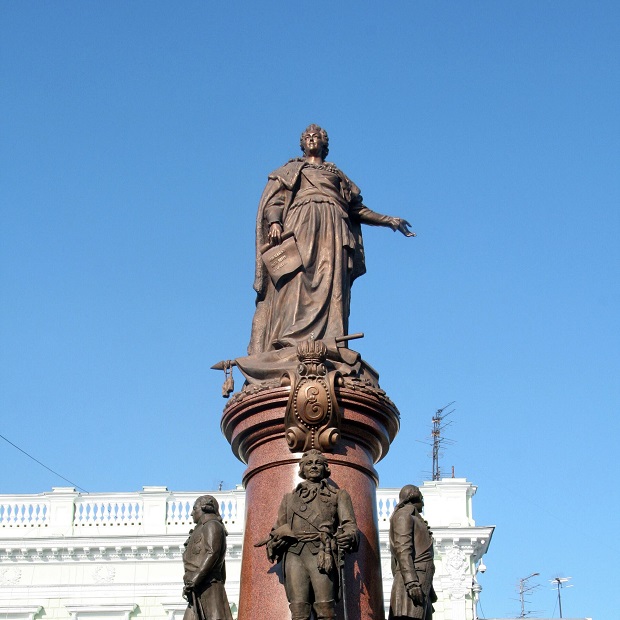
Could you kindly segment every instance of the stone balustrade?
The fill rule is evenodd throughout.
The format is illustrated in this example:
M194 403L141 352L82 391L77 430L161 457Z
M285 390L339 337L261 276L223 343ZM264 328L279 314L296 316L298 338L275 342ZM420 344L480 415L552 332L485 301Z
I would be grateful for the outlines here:
M0 535L4 538L45 537L57 534L79 536L107 536L113 533L134 534L185 534L192 525L191 513L194 501L200 494L196 492L181 493L168 491L166 487L143 487L143 492L125 493L101 493L81 494L72 487L56 487L50 492L34 495L0 495ZM234 490L210 492L218 500L222 518L230 534L242 534L244 526L245 492L239 487ZM388 530L389 519L398 501L398 491L394 489L379 489L377 493L377 511L380 530Z
M198 492L171 492L165 487L145 486L141 492L125 493L101 493L81 494L72 487L56 487L50 492L34 495L0 495L0 537L48 536L58 534L80 536L108 535L114 530L128 534L184 534L192 525L191 511ZM434 526L469 527L476 525L471 517L471 498L476 488L457 479L441 480L440 489L435 482L425 482L423 489L426 504L425 516ZM235 490L210 492L219 502L221 515L230 534L242 533L244 528L245 492L239 485ZM377 491L377 513L380 532L389 530L389 519L398 501L398 489L379 489Z

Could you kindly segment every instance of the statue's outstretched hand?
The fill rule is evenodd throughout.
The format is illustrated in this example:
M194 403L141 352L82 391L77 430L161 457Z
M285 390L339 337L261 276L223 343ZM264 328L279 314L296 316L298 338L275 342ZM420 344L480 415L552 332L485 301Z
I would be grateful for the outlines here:
M408 227L412 225L405 219L396 217L392 217L390 225L395 232L397 230L407 237L415 237L416 233L410 230Z

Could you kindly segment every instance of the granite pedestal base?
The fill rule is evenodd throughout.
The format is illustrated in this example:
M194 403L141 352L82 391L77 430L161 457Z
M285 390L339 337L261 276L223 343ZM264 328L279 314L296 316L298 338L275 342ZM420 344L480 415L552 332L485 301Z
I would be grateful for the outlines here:
M290 387L263 388L252 387L233 396L225 408L221 425L235 455L248 465L243 478L246 494L246 516L240 585L239 620L288 620L290 613L283 585L280 566L269 564L264 547L256 548L254 544L266 538L276 520L278 508L283 496L292 491L300 480L297 476L301 453L290 453L285 438L284 418ZM331 470L331 480L339 487L347 490L351 496L360 534L360 545L357 552L346 557L345 575L348 620L384 620L382 584L376 509L376 490L379 479L373 465L385 456L399 428L399 415L397 409L381 390L364 386L340 387L336 392L342 413L341 438L332 451L325 453ZM338 611L339 620L344 618L341 601Z

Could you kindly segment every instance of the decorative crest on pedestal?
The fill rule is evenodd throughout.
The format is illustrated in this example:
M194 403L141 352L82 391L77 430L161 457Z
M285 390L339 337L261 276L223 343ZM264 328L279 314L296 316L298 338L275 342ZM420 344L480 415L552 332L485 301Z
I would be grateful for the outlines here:
M315 448L323 451L332 448L340 437L340 411L335 394L335 382L340 374L335 371L328 372L325 363L328 348L322 341L311 339L298 344L297 348L298 366L295 373L289 373L291 384L291 391L286 410L285 421L285 435L289 449L293 452L305 451Z

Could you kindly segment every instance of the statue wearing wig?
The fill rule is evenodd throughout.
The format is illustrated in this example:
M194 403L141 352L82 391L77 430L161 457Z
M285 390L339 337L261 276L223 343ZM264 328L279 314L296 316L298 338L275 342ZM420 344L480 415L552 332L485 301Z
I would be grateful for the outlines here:
M187 599L189 604L184 616L184 620L233 620L224 586L226 577L225 561L227 532L220 516L218 502L213 496L203 495L195 501L192 512L192 517L196 525L185 543L183 558L185 570L183 596Z
M389 535L392 560L391 564L393 579L390 603L389 620L402 620L412 618L423 620L432 620L433 604L437 599L432 583L435 569L434 564L433 537L427 523L420 514L424 505L422 493L416 485L406 485L401 489L398 503L390 519L390 528Z
M344 553L357 550L359 536L350 496L347 491L338 489L327 482L330 472L327 460L320 451L312 449L302 455L299 474L303 480L293 492L285 495L280 506L277 520L267 540L260 544L266 544L268 556L271 561L282 562L285 587L291 613L292 620L309 620L313 604L317 620L335 619L335 603L339 596L338 566L344 561Z

